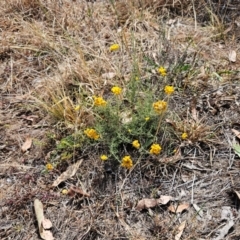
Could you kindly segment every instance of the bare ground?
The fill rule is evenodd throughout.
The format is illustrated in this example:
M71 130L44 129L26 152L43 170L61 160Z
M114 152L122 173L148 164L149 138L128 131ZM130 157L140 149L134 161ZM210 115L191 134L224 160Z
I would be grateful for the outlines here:
M197 23L192 12L181 5L175 6L178 14L185 11L191 12L183 17L172 13L174 7L158 6L149 9L148 2L142 7L132 4L128 5L121 0L113 6L107 1L97 1L93 3L78 1L53 1L43 5L41 1L12 1L1 1L0 31L1 29L0 66L0 187L0 205L1 209L0 232L1 239L40 239L33 207L34 198L43 201L45 214L53 223L52 233L56 239L176 239L179 225L186 221L181 239L240 239L239 224L239 199L237 194L240 190L239 179L239 157L234 152L231 145L234 140L238 141L231 129L240 130L240 95L239 72L240 66L238 57L239 49L239 25L233 21L230 29L218 21L217 15L212 15L215 21L202 24L203 14L197 9L197 16L202 17ZM40 99L46 97L45 86L63 80L65 88L75 86L76 82L82 84L88 92L100 92L112 85L111 80L101 78L102 74L116 71L120 79L128 79L131 60L128 53L131 49L132 31L143 52L157 62L164 60L165 65L175 64L186 53L185 61L194 67L191 73L179 75L172 75L172 84L185 91L177 91L173 98L172 107L181 119L193 117L203 125L210 127L213 137L207 143L203 141L177 143L181 154L179 158L173 159L164 154L155 159L150 158L140 162L130 172L105 166L99 161L98 152L82 151L73 152L73 157L50 172L45 172L45 166L51 156L56 154L56 143L70 131L52 119L51 115L39 106L36 97ZM175 201L139 211L135 209L140 199L156 199L163 195L172 196ZM74 176L53 189L52 184L67 167L80 159L84 160ZM118 63L118 55L109 55L107 50L110 44L120 41L126 49ZM88 193L90 197L79 195L70 196L61 194L61 189L76 185ZM180 205L189 203L187 210L176 214L169 211L169 204ZM20 149L28 136L34 141L30 149L23 153ZM229 53L233 50L237 52L236 62L229 61ZM223 235L223 228L229 224L231 219L234 223ZM150 76L142 70L143 79ZM166 52L166 56L158 55L162 50ZM240 10L236 7L232 12Z

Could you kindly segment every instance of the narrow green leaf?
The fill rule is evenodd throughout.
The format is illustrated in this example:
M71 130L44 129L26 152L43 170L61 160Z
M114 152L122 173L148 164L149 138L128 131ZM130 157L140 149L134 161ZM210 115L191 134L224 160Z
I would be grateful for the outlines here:
M240 145L238 144L233 144L232 146L236 154L240 157Z

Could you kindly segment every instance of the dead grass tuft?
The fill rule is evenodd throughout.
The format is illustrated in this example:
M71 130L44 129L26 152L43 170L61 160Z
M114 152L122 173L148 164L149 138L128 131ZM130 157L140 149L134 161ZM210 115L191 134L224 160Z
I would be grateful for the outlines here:
M73 128L83 128L88 125L92 125L94 121L93 115L92 115L90 107L86 106L82 99L83 99L81 91L82 90L78 91L73 88L69 92L68 86L65 86L60 83L55 83L43 88L40 88L36 94L35 100L37 101L40 106L57 120L63 123L68 127ZM45 94L44 95L40 92L44 90Z

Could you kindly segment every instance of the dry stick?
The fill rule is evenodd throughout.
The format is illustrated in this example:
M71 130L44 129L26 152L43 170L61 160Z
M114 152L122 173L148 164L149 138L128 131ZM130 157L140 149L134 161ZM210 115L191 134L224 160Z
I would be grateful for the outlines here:
M0 169L5 168L13 167L17 168L28 169L33 169L36 167L21 165L22 164L10 163L2 163L4 164L0 164Z
M171 185L170 192L172 191L175 180L177 172L178 172L178 168L174 173L172 183Z
M167 107L165 111L161 113L158 124L155 136L156 138L159 131L163 118L163 116L167 110L169 102L169 94L167 97Z
M163 114L160 115L162 116L160 116L157 128L155 136L157 137L157 135L159 131L162 121L163 118Z
M211 147L210 149L210 164L212 168L213 164L212 166L213 163L213 155ZM215 151L214 152L215 154Z
M135 165L131 168L129 172L125 178L119 190L121 193L121 191L123 188L128 177L138 164L140 162L141 156L140 156Z
M192 185L192 189L191 200L191 204L193 204L193 190L195 179L195 173L194 176Z
M172 24L169 28L167 34L167 40L170 40L171 36L171 30L172 30L174 25Z
M228 169L231 169L233 162L234 162L235 154L232 154L231 152L233 147L233 143L234 145L236 141L235 142L235 138L231 143L231 140L230 140L228 135L224 133L225 139L226 137L229 144L229 164Z
M11 71L10 76L10 80L7 81L8 83L10 81L10 85L12 90L13 82L13 59L11 55L10 66Z
M197 23L196 12L194 2L194 0L192 0L193 10L195 22L195 32L197 29Z

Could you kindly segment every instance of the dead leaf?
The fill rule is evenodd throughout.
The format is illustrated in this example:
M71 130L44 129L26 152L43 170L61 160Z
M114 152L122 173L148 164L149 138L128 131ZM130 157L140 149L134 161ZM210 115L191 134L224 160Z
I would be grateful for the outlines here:
M201 168L189 163L185 163L184 165L183 163L183 166L189 169L194 170L205 171L209 171L209 170L205 168Z
M31 122L35 121L38 117L37 115L31 115L29 116L23 115L22 118L28 121L32 121Z
M68 195L72 196L76 194L79 194L86 197L90 197L90 194L87 193L81 189L82 188L72 186L72 188L71 186L68 192Z
M121 120L123 124L127 124L131 122L132 120L132 112L130 111L125 111L120 113Z
M48 219L43 219L42 221L42 225L44 229L48 229L52 228L52 224L50 220Z
M161 158L160 157L159 162L164 163L175 163L182 159L181 151L180 148L178 148L175 153L174 156L166 158Z
M235 20L234 22L239 28L240 26L240 20L239 22L240 19L239 18Z
M175 122L169 119L164 120L171 125L172 125L174 129L177 129L177 126Z
M177 231L178 229L178 233L175 235L175 240L180 240L181 237L186 224L186 221L184 221L179 225Z
M185 183L192 180L191 176L185 174L181 174L182 181Z
M73 165L69 166L65 172L64 172L53 182L52 186L55 187L57 186L62 182L74 176L76 173L83 160L82 158L81 160L80 160Z
M110 72L102 74L102 78L111 79L113 79L116 75L117 74L113 72Z
M172 200L174 199L170 196L162 196L158 199L143 199L139 201L135 209L139 211L141 211L141 210L150 208L154 207L159 204L164 204L164 205L168 203L171 199Z
M222 206L221 216L221 220L229 220L233 219L233 212L231 207L229 206Z
M209 76L208 75L207 73L206 75L205 67L203 66L201 67L200 68L200 73L195 77L200 80L200 79L203 80L207 80ZM196 108L196 104L194 104L195 106ZM193 101L194 103L196 102L194 101Z
M165 195L162 196L158 199L157 200L159 204L163 204L164 205L168 203L169 201L174 200L173 197L169 196L163 196Z
M158 204L157 199L143 199L139 201L136 207L136 210L141 211L141 210L149 208L154 207Z
M198 119L198 115L197 111L195 107L194 106L191 110L193 120L197 121Z
M165 23L168 25L174 25L177 21L177 19L170 19Z
M52 240L54 239L51 231L49 230L52 226L52 224L50 220L44 218L43 207L43 205L41 201L37 199L35 199L34 202L34 208L38 224L39 232L42 239L47 240Z
M234 129L231 129L234 134L235 134L238 139L240 139L240 132Z
M236 62L236 51L232 50L229 52L229 60L232 62Z
M189 204L187 203L183 203L185 204L176 205L178 206L170 205L168 208L168 210L174 213L180 213L185 210L189 208Z
M226 225L219 230L218 231L218 235L217 237L212 239L213 240L219 240L226 239L226 236L231 228L234 226L234 222L235 221L231 220L230 221L226 223Z
M239 200L240 200L240 193L238 191L234 190L234 191L236 194Z
M21 148L22 152L26 152L27 150L31 148L32 142L32 138L31 137L27 137L24 143Z

